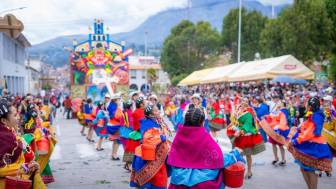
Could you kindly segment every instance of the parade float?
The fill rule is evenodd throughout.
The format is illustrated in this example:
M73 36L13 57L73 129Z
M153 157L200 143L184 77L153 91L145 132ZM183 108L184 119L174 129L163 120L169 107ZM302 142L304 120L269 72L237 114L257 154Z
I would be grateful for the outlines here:
M71 49L70 60L71 66L70 83L71 95L73 99L78 98L85 99L90 98L95 102L102 100L106 93L112 94L117 92L126 93L129 85L129 68L128 57L133 51L125 48L125 42L118 43L112 40L111 35L104 33L104 24L102 20L96 19L93 28L94 31L88 35L88 40L81 42L73 41L73 49Z

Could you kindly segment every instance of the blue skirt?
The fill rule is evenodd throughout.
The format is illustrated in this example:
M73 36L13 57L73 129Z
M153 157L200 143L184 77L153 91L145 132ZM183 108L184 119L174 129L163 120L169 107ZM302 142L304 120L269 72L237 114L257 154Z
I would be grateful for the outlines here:
M122 126L109 126L108 124L107 129L108 134L109 134L113 135L117 133L121 127Z
M306 141L307 142L303 142L300 144L294 145L295 148L300 152L314 158L321 159L332 159L333 157L329 147L327 144L322 144Z
M126 138L127 139L129 135L133 130L130 128L124 127L120 127L119 133L120 131L120 137Z

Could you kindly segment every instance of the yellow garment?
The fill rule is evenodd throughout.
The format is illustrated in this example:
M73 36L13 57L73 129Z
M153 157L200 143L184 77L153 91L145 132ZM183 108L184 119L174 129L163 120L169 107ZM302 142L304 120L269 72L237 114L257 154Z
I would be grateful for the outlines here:
M49 151L47 155L39 155L37 162L38 162L40 166L40 170L44 170L47 165L49 161L53 151L56 143L58 142L56 140L53 136L50 140L49 138Z
M8 176L17 176L18 172L17 172L20 168L20 167L25 161L23 153L22 153L20 157L17 161L17 162L10 164L3 168L0 168L0 189L4 189L5 187L5 177ZM47 188L43 182L41 177L40 173L37 172L34 177L34 184L33 189L47 189ZM28 180L30 176L30 175L22 175L22 178ZM20 171L20 175L22 172L23 171Z
M42 112L42 116L43 120L48 120L50 115L51 111L50 107L48 105L44 105L41 110Z

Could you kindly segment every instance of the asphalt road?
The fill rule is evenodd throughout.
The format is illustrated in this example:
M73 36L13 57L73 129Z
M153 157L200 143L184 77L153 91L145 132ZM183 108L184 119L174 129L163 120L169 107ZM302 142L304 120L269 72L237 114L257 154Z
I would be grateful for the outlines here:
M51 161L51 166L56 182L49 185L48 189L125 189L129 188L128 184L130 174L123 169L123 163L120 161L111 161L112 142L105 142L102 146L106 149L98 153L95 149L95 144L90 144L79 132L81 127L76 120L67 120L60 118L55 122L55 127L58 139L58 143L53 154ZM307 188L302 177L298 167L295 163L291 155L287 152L287 165L284 167L276 167L271 164L273 158L271 146L267 144L267 150L264 152L253 157L253 177L249 180L245 180L242 188L247 189L303 189ZM333 177L329 177L323 176L319 181L319 189L332 189L336 188L336 172L334 168ZM219 143L222 149L228 151L231 145L229 140L225 136L223 130L219 138ZM123 151L121 146L118 153L121 159ZM336 168L335 160L332 167Z

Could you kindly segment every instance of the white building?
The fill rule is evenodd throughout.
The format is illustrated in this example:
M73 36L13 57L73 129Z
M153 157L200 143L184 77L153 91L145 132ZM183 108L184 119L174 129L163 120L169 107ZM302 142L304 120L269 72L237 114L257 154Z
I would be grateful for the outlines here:
M30 44L23 34L21 33L23 29L23 25L21 21L17 20L14 15L7 15L4 17L0 17L0 82L1 80L0 90L6 87L9 91L11 93L15 95L17 94L22 95L27 92L27 83L28 85L27 76L27 71L25 66L26 52L26 48L30 46Z
M25 65L25 60L26 56L25 49L30 46L30 44L25 37L21 34L18 38L14 39L9 37L4 33L0 32L0 78L3 84L5 83L6 86L0 86L1 89L7 86L9 92L16 95L17 94L22 95L27 92L27 87L26 87L28 83L27 78L27 73Z
M33 94L39 94L39 93L41 90L41 80L42 66L43 62L41 60L33 59L28 59L26 63L27 75L27 79L28 83L27 88L27 92Z
M167 73L163 71L158 59L152 56L130 56L129 59L129 66L130 64L129 73L129 81L130 89L133 89L138 91L142 91L149 88L147 74L147 70L152 68L156 70L156 75L158 79L152 84L157 84L163 87L167 86L170 82L169 78Z

